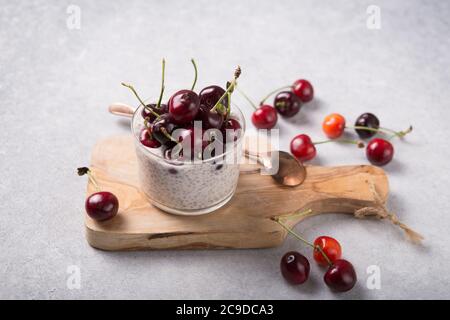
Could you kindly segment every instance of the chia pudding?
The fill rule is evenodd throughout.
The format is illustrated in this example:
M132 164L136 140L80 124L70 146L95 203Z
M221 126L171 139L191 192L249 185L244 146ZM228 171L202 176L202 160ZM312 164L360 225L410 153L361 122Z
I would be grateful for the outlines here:
M239 135L226 144L224 152L218 155L197 161L184 161L169 159L164 155L165 151L164 146L157 148L146 147L140 140L141 131L145 129L144 119L140 116L143 109L142 104L135 112L132 123L132 131L135 138L135 146L138 163L138 173L140 181L141 190L152 204L167 212L185 215L196 215L208 213L221 207L231 199L235 191L239 176L239 162L241 158L242 140L245 128L244 117L238 108L234 106L229 118L240 123Z

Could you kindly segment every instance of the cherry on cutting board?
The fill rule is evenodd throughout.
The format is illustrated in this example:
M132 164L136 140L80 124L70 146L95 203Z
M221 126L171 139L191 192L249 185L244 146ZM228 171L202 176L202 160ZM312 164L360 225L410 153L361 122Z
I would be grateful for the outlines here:
M292 90L297 97L304 103L308 102L312 100L314 96L314 91L313 87L309 81L304 79L299 79L294 82L292 86Z
M379 138L373 138L368 144L366 148L366 155L368 160L374 165L379 166L383 166L389 163L393 158L394 154L394 150L393 146L389 141Z
M89 179L94 186L97 192L92 194L86 199L85 204L85 209L88 215L93 219L97 221L102 221L107 220L113 218L117 214L119 207L119 202L116 196L110 192L105 191L101 191L92 173L88 167L82 167L77 169L79 177L87 174Z
M324 276L324 280L327 286L331 289L338 292L345 292L351 290L357 282L357 276L354 268L352 264L346 260L340 259L335 261L328 269Z
M319 236L314 242L314 247L318 248L319 246L332 263L341 258L342 254L342 250L340 245L338 241L332 237L326 236ZM314 260L321 265L328 266L328 262L322 253L317 249L314 249Z
M274 102L274 106L278 113L282 116L287 118L292 117L298 113L301 109L302 103L298 96L296 96L293 92L289 91L282 91L275 96Z
M85 206L86 211L91 218L95 220L100 221L107 220L113 218L117 214L119 206L118 200L116 196L110 192L104 191L100 191L102 192L97 192L91 195L86 199Z
M310 271L310 265L308 260L306 257L295 251L290 251L285 254L281 259L280 266L281 272L284 278L290 283L296 285L304 283L308 279Z

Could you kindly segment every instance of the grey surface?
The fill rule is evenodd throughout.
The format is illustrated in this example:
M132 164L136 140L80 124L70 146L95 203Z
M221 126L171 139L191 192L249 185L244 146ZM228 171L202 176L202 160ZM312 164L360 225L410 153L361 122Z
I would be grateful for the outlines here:
M450 91L449 36L450 3L446 1L326 1L112 1L0 1L0 160L1 168L0 199L0 298L165 298L186 299L208 298L323 299L362 298L450 298L449 256L449 160L448 128ZM305 286L293 287L284 282L279 271L279 259L286 250L299 250L311 257L309 249L290 237L280 248L260 250L184 251L109 253L93 249L85 242L83 230L83 210L86 179L76 177L75 168L89 163L90 150L97 139L113 134L128 132L128 123L108 115L105 108L112 101L136 102L129 92L120 86L121 81L131 81L147 97L156 97L159 91L160 58L167 58L167 92L189 86L193 76L189 57L196 57L200 68L199 88L211 83L225 83L238 63L243 69L241 85L255 100L279 85L287 84L300 77L310 79L315 86L317 99L292 120L279 122L284 150L294 134L306 132L316 139L324 137L319 125L327 113L340 112L352 122L362 112L371 111L377 114L385 127L401 129L413 124L416 130L403 142L395 140L395 159L387 168L392 194L388 205L408 224L426 236L424 247L417 247L404 240L402 232L386 222L356 220L349 216L330 215L313 218L297 226L297 230L310 240L323 233L341 240L345 257L355 264L359 278L358 286L348 294L335 295L328 291L321 279L323 271L313 265L311 278ZM315 163L330 165L367 163L363 152L351 147L328 144L318 147L319 156ZM381 269L382 290L366 289L366 267L377 264ZM66 8L71 2L81 7L81 30L68 30ZM368 30L366 9L371 3L381 7L381 30ZM81 289L69 290L66 284L70 264L81 267Z

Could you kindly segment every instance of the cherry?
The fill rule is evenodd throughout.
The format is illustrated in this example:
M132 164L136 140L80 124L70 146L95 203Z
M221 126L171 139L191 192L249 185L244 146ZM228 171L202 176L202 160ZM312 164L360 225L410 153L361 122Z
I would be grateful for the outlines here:
M91 195L86 199L85 206L86 211L91 218L98 221L101 221L109 219L113 217L117 214L119 205L118 200L116 196L110 192L102 191L103 192L98 192Z
M200 106L199 98L197 94L190 90L184 89L175 93L169 100L168 106L169 108L169 112L173 119L175 123L179 124L183 124L191 122L197 114Z
M394 150L393 146L389 141L379 138L373 138L368 144L366 148L366 155L368 160L374 165L383 166L389 163L392 159L394 154Z
M210 108L204 105L201 105L197 114L196 119L202 121L202 123L205 129L216 128L214 129L219 129L223 126L224 116L220 112L211 110Z
M145 128L144 130L143 128L140 134L140 142L145 146L151 148L157 148L161 146L161 144L158 140L154 139L151 133L151 128Z
M320 247L329 259L332 263L333 262L341 258L342 252L341 246L337 240L331 237L325 236L319 236L314 242L314 247ZM313 257L319 264L324 265L329 265L328 261L325 259L323 254L317 249L315 249Z
M113 218L118 212L119 206L119 202L116 196L110 192L105 191L101 191L90 169L86 167L82 167L77 169L79 177L87 174L89 179L94 186L97 190L97 192L92 194L86 199L85 204L85 209L88 215L93 219L97 221L102 221Z
M286 280L292 284L296 285L304 283L308 279L310 270L310 266L309 262L306 257L295 251L291 251L286 253L282 258L280 264L281 273Z
M379 119L373 114L371 113L364 113L359 116L355 122L355 127L363 127L370 128L378 130L380 125ZM355 129L356 132L360 138L364 139L373 137L377 132L375 131L366 130L362 129Z
M357 279L356 273L352 264L346 260L340 259L335 261L334 261L327 271L324 276L324 280L328 287L335 291L342 292L348 291L352 289L356 283Z
M316 149L314 145L309 136L304 134L300 134L300 135L295 136L292 140L290 144L291 153L299 160L302 161L307 161L313 159L316 155Z
M255 127L259 129L272 129L276 124L278 119L277 112L275 108L267 104L263 104L258 107L257 108L255 104L241 89L237 88L241 94L250 104L254 109L251 120Z
M200 91L199 96L201 106L202 105L209 109L212 109L222 96L223 95L225 94L225 90L221 87L216 85L213 85L206 87ZM221 103L225 106L229 105L228 104L228 100L226 96L225 97Z
M301 100L291 91L282 91L275 96L274 102L274 106L280 115L288 118L293 116L299 112L302 104Z
M354 144L358 146L356 147L363 148L365 144L360 141L350 140L345 139L333 140L328 140L316 142L312 142L310 136L303 134L301 134L296 136L291 140L290 147L291 152L298 160L303 162L308 161L312 159L316 156L316 149L315 145L327 143L332 142L337 142L341 143Z
M168 108L167 104L161 104L159 108L158 109L157 104L147 104L145 108L142 109L141 113L142 117L148 119L149 122L153 122L156 118L155 113L159 115L161 115L165 113L168 113Z
M325 117L322 126L324 132L330 139L334 139L339 137L343 134L345 127L345 119L342 115L335 113L334 113Z
M313 87L309 81L304 79L299 79L294 82L292 86L292 90L297 97L299 97L300 100L305 103L310 101L313 99L314 95L314 91Z
M163 145L166 145L171 144L172 140L170 135L175 128L176 126L173 122L173 120L170 115L171 114L163 114L156 120L152 123L151 127L151 131L153 138Z
M223 140L224 143L231 141L232 138L234 142L239 138L239 130L242 128L240 122L236 119L232 118L228 118L225 122L222 128Z
M255 127L259 129L271 129L276 125L278 117L277 112L275 108L269 105L262 105L253 112L251 120Z

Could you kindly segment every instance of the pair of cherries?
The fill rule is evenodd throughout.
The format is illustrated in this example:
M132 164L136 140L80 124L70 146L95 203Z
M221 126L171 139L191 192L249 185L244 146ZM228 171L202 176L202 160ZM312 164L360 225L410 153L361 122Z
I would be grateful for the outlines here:
M351 290L357 282L357 276L353 265L348 261L342 258L342 250L341 246L337 240L328 236L321 236L315 239L314 243L310 243L295 232L278 219L277 222L291 234L299 240L313 248L313 259L320 265L328 268L324 275L324 281L328 287L334 291L343 292ZM282 256L280 263L280 269L285 280L294 285L304 284L308 279L310 271L310 264L307 258L303 255L296 251L289 251Z
M130 89L144 107L142 111L142 116L144 119L145 127L140 134L140 142L145 146L149 148L158 148L164 145L163 156L172 159L176 153L177 159L182 159L183 155L172 151L174 147L184 141L189 140L191 148L197 145L201 145L203 151L211 141L204 141L203 130L214 129L220 130L224 138L227 129L234 132L241 128L240 122L230 116L230 104L231 94L236 84L237 79L240 75L241 71L239 66L235 72L234 78L227 86L226 90L219 86L215 85L208 86L203 89L197 94L194 90L197 79L197 67L195 61L191 59L195 72L195 77L191 89L187 89L179 90L170 97L167 104L161 103L164 92L165 59L162 63L162 82L159 100L157 103L149 104L145 104L139 96L133 86L123 83L121 84ZM200 121L202 125L202 131L198 138L194 136L194 121ZM177 139L172 138L172 134L176 129L181 129L181 133ZM199 157L204 156L201 153Z
M322 128L325 134L330 140L319 142L312 142L310 136L303 134L298 135L292 139L290 147L293 155L301 161L307 161L313 159L316 155L316 150L315 145L332 141L357 144L360 148L365 146L361 141L348 140L344 139L336 140L342 136L346 128L353 128L361 139L365 139L370 138L380 132L389 134L393 137L403 137L408 133L412 131L412 126L404 131L396 131L389 129L380 127L380 121L373 113L364 113L357 118L354 127L346 126L346 121L344 117L336 112L325 117L322 124ZM387 139L378 138L374 138L366 145L366 156L371 164L379 166L383 166L387 164L393 159L394 151L393 145Z
M271 129L276 125L278 118L278 114L286 118L292 117L300 111L302 104L311 101L314 96L314 89L310 82L304 79L299 79L290 86L285 86L272 92L262 100L259 107L257 107L252 103L255 109L251 118L252 122L257 129ZM284 89L290 89L290 91L280 91L275 97L273 106L265 103L268 98L275 93Z

